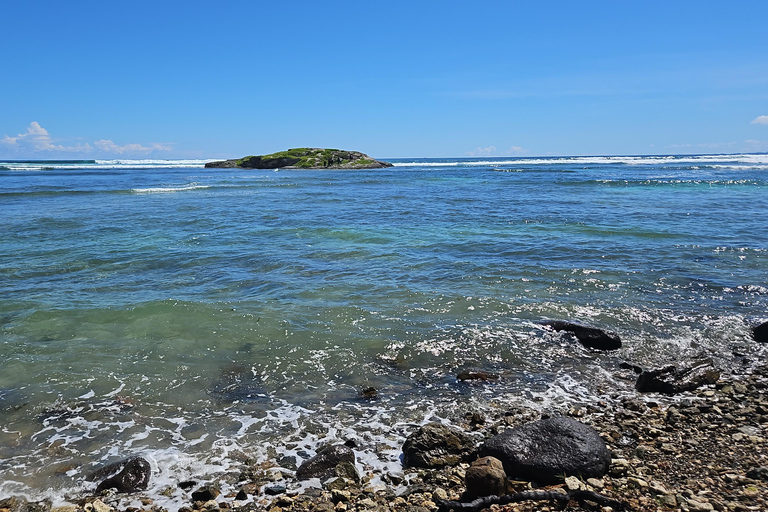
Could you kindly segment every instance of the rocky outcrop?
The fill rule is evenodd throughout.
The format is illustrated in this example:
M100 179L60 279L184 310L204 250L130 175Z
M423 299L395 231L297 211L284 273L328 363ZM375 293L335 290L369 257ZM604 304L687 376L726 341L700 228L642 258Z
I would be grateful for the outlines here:
M305 480L313 478L318 478L324 481L337 475L336 466L343 465L342 472L348 468L348 465L352 465L354 470L355 456L353 450L347 446L343 445L329 445L320 449L315 456L303 462L296 472L296 478L299 480Z
M436 423L430 423L423 426L407 438L403 446L403 467L436 468L457 464L463 461L471 460L475 452L476 445L473 438L459 429Z
M706 384L714 384L720 378L720 371L714 368L711 361L705 360L683 368L679 368L672 365L659 369L644 371L638 375L635 387L638 392L656 392L671 395L694 390Z
M285 169L368 169L392 167L392 163L376 160L361 152L334 149L314 148L296 148L267 155L253 156L230 160L211 162L205 164L205 168Z
M565 321L546 321L541 324L558 332L563 331L572 333L579 341L585 347L597 350L615 350L621 348L622 344L617 334L597 328L580 324L575 322Z
M151 474L151 467L148 461L142 457L136 456L106 465L89 476L89 480L94 481L101 480L96 489L96 492L113 488L122 493L129 493L147 489Z
M486 441L479 451L482 456L490 456L498 458L502 463L507 476L521 478L543 484L549 484L560 480L565 476L577 475L585 478L592 477L601 477L607 473L611 460L610 454L600 435L591 427L569 418L560 417L545 419L533 422L505 431Z
M759 342L764 343L768 343L768 321L756 326L752 330L754 339Z

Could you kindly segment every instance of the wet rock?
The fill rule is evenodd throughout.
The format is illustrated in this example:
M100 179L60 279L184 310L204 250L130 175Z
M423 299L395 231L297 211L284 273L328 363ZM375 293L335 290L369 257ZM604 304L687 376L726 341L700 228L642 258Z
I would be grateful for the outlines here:
M622 344L617 334L597 328L567 321L546 321L541 324L558 332L563 331L572 333L584 347L600 350L615 350L621 348Z
M282 494L286 492L286 486L281 484L275 484L264 487L264 493L267 495L277 495Z
M360 395L363 399L368 400L370 401L375 400L378 398L378 391L373 387L368 387L361 390Z
M674 366L668 366L660 369L644 371L638 376L635 387L640 392L657 392L671 395L687 391L692 391L704 385L716 383L720 376L720 371L711 366L711 361L703 361L686 368L678 368Z
M466 493L465 491L464 501L470 501L478 497L495 495L500 496L506 493L506 474L501 461L494 457L483 457L473 462L466 472L465 477Z
M463 461L471 460L475 454L476 445L473 438L459 429L436 423L429 423L410 435L406 440L403 446L403 464L405 468L411 467L434 468L457 464Z
M101 480L96 489L96 493L108 489L113 488L122 493L129 493L147 489L151 475L151 467L147 460L141 457L137 456L119 461L105 466L90 475L88 479L92 481Z
M355 459L353 450L347 446L341 445L328 445L320 449L315 456L307 460L301 464L296 472L296 478L300 480L305 480L313 478L317 478L324 480L336 476L336 467L340 464L345 462L354 465Z
M768 343L768 321L756 326L752 330L754 339L761 343Z
M336 476L342 478L350 480L356 483L360 483L360 476L358 471L354 463L344 461L338 464L337 464L334 470Z
M457 375L457 379L461 381L482 381L497 380L499 379L499 375L483 371L478 371L464 370Z
M9 512L47 512L51 510L51 503L47 501L35 502L28 502L25 498L16 496L0 500L0 510L6 510Z
M203 502L207 502L214 499L218 497L220 493L220 489L215 485L207 485L200 487L197 491L192 492L191 497L193 501Z
M263 386L260 379L254 375L250 367L240 364L233 364L226 367L222 370L220 378L208 388L208 394L220 401L225 402L258 402L270 400Z
M591 427L569 418L560 417L544 419L530 423L505 431L486 441L479 451L481 455L495 457L502 461L506 474L511 477L519 477L539 483L552 483L560 480L565 476L577 475L583 478L600 477L607 473L611 459L609 451L599 434Z

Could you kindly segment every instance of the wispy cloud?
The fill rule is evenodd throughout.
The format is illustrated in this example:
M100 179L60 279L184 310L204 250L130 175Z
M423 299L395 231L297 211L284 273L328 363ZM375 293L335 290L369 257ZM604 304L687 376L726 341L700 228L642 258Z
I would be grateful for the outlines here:
M474 150L467 153L468 156L493 156L496 152L496 146L489 146L487 147L478 147Z
M145 153L149 153L155 151L169 151L173 148L171 144L155 143L148 146L143 146L140 144L128 144L120 146L111 140L99 140L94 142L95 147L104 152L117 154L136 153L140 154Z
M48 154L57 153L81 153L85 154L94 153L109 155L140 155L144 156L154 152L163 152L172 150L172 144L164 143L153 143L146 146L134 143L122 145L117 144L111 140L104 139L93 142L93 146L87 143L83 143L68 146L56 143L47 130L36 121L30 123L25 133L21 133L13 137L6 135L0 140L0 148L6 148L20 154L27 154L44 153Z
M499 153L497 152L497 148L493 145L486 147L478 147L474 150L466 153L468 156L477 157L488 156L486 157L495 156L506 156L519 155L528 152L520 146L511 146L507 149Z
M761 124L768 125L768 115L762 115L755 118L755 119L751 121L751 124Z

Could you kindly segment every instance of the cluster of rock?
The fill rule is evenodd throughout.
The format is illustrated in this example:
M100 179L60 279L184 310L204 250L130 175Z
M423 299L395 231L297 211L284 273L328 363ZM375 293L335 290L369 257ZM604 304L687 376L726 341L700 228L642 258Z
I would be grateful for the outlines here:
M320 148L295 148L284 151L267 155L249 156L238 159L210 162L205 164L206 168L282 169L371 169L392 167L391 163L374 159L363 153L356 151Z
M310 488L302 492L289 492L281 474L254 467L244 471L235 480L240 489L223 496L217 482L179 482L178 487L186 492L191 502L181 512L226 510L284 512L306 510L321 512L372 511L395 512L478 511L493 507L497 511L572 510L636 510L733 511L768 510L768 397L768 365L760 366L747 374L724 378L705 361L685 369L665 368L638 372L637 395L569 409L549 418L532 409L501 411L490 419L479 413L468 414L464 429L432 422L415 429L404 442L402 456L404 475L379 475L390 486L373 486L371 474L359 474L353 442L325 446L296 469L296 480L319 479L323 488ZM61 507L53 512L113 512L120 507L120 493L139 493L147 488L151 474L150 464L139 456L103 468L89 477L97 483L94 495L83 498L74 507ZM0 500L0 512L50 512L50 503L29 503L18 497ZM594 328L562 322L547 326L593 342L603 335ZM491 373L467 371L463 378L487 382L495 377ZM768 322L753 329L755 340L763 342ZM149 499L143 497L144 511L162 512ZM615 346L618 337L608 332L608 342ZM140 512L139 508L122 508L127 512ZM685 398L664 396L683 393Z

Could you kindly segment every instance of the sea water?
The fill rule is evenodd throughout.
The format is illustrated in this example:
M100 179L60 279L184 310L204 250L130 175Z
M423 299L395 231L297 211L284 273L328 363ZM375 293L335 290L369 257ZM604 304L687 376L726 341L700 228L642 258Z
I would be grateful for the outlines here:
M148 493L172 509L184 502L178 482L226 479L245 462L268 462L288 474L323 443L354 440L359 469L377 478L401 471L400 448L406 435L427 421L462 424L467 413L496 414L522 404L553 414L631 392L633 381L618 366L623 362L649 368L707 357L726 371L742 371L765 354L750 338L750 326L768 319L768 154L682 156L465 159L393 159L394 168L367 170L275 170L205 169L203 160L0 161L0 496L50 497L59 502L95 487L84 476L103 464L136 454L146 457L154 472ZM610 354L590 351L571 338L547 331L539 323L548 319L574 320L618 332L625 346ZM455 378L461 370L491 371L500 379L471 385ZM361 396L361 390L373 387L379 395L372 401Z

